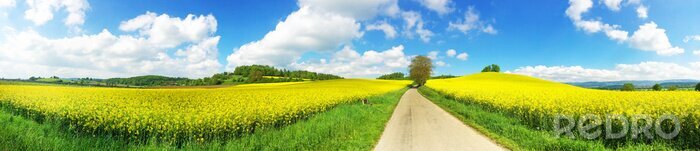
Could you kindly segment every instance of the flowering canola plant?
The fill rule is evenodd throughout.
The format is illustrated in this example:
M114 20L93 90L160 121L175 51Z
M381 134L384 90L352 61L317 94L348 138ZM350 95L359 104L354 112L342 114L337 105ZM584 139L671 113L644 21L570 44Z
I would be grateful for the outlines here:
M209 139L236 136L254 131L257 128L273 127L291 123L297 120L328 109L340 104L359 100L371 96L394 91L406 86L410 82L406 81L344 79L313 82L280 83L266 84L253 84L214 89L138 89L53 86L11 85L0 85L0 104L31 114L61 121L69 127L90 134L114 134L137 140L142 140L155 138L169 142L181 142L185 140L203 141Z
M629 117L633 115L646 115L656 118L665 114L670 114L679 118L683 124L682 136L693 137L694 141L698 141L697 134L700 121L700 93L692 91L638 91L630 92L603 90L588 89L560 83L548 81L526 76L502 73L481 73L457 78L430 80L425 85L445 95L453 97L457 100L480 104L496 111L506 112L519 118L529 126L542 127L551 126L553 117L558 115L562 115L578 117L584 115L591 114L603 117L614 114Z

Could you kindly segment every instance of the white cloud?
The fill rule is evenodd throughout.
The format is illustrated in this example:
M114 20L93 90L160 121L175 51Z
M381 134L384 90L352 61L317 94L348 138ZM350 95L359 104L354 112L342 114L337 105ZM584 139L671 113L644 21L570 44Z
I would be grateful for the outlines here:
M673 63L659 62L643 62L638 64L618 64L613 70L603 69L589 69L578 66L531 66L521 67L513 71L508 71L508 73L522 74L541 78L551 80L563 82L603 81L637 80L656 80L679 79L698 79L700 76L700 70L692 69L697 67L688 67Z
M366 30L370 31L373 30L379 30L384 32L385 36L385 38L390 39L392 39L396 37L397 33L394 27L386 22L377 22L379 23L371 24L366 26Z
M439 59L438 58L439 52L437 51L432 51L428 52L428 53L427 57L433 60Z
M304 53L312 51L328 51L333 50L344 44L348 44L352 40L361 36L360 25L355 19L342 16L333 13L321 12L304 7L299 10L289 15L286 20L279 23L274 30L266 34L261 40L245 44L233 52L227 59L228 62L227 69L232 69L240 65L260 64L278 66L285 66L297 61Z
M418 12L410 11L406 12L402 12L401 15L405 23L404 30L405 34L411 37L415 34L419 34L418 35L423 42L429 42L431 38L434 34L433 32L429 30L424 28L424 22L421 16Z
M309 61L297 63L293 63L290 67L297 69L325 73L329 73L339 75L346 77L367 77L379 75L397 71L400 70L404 70L410 63L410 58L403 53L404 47L400 45L387 50L379 52L373 50L365 51L362 55L348 46L344 47L343 49L335 53L329 61L323 61L324 59L318 62L311 62Z
M449 21L447 30L450 31L456 30L466 34L473 30L477 30L478 32L482 32L490 34L496 34L497 30L493 28L493 26L492 25L480 20L480 18L479 13L473 8L475 7L468 7L468 9L463 19L459 19L455 22Z
M593 6L593 2L590 0L569 0L569 2L570 6L567 8L565 12L567 16L569 16L572 20L577 21L582 20L582 16L581 15L589 10Z
M300 8L308 7L314 10L325 12L329 12L337 14L342 16L349 17L359 20L364 20L371 19L378 15L397 16L400 10L398 6L398 0L299 0L298 4Z
M11 8L16 6L16 1L14 0L0 0L0 8Z
M619 43L627 42L633 48L645 51L654 51L659 55L668 56L680 54L684 52L684 49L672 46L665 32L665 29L659 28L657 26L653 21L640 26L638 30L634 32L632 36L628 37L629 32L620 29L620 25L610 25L598 20L585 20L581 16L593 7L592 0L570 0L569 3L570 4L565 13L573 22L576 27L590 34L593 33L604 32L609 39L616 41ZM640 6L637 10L639 18L647 18L647 13L646 6L642 5L640 1L628 1L628 4L635 4ZM623 1L617 0L604 0L604 3L612 10L616 11L620 9L620 3Z
M158 15L148 11L147 13L130 20L122 22L119 27L121 30L129 32L134 31L138 31L142 35L151 37L148 39L154 44L162 45L165 47L173 47L184 42L197 42L206 38L212 33L216 32L217 28L217 22L213 15L202 16L204 15L197 16L190 14L184 19L177 18L173 18L166 14Z
M489 24L490 25L488 25L484 28L481 30L485 33L491 34L493 35L498 33L498 31L497 30L493 28L493 26Z
M436 12L440 15L444 15L449 13L453 11L453 8L450 7L451 3L451 1L449 0L418 0L421 5L431 10Z
M461 60L467 60L468 58L468 54L463 52L464 53L461 53L455 57L458 59Z
M450 57L454 57L457 53L455 49L450 49L446 51L447 56Z
M687 36L682 40L686 43L692 41L700 41L700 35L688 35L690 36Z
M697 56L700 56L700 50L697 50L693 51L693 54Z
M435 65L440 67L449 66L448 64L443 61L437 61L436 60Z
M315 0L300 0L298 4L300 9L288 15L284 21L279 22L274 30L269 32L260 40L248 43L234 50L232 54L227 57L228 64L227 69L232 69L240 65L261 64L282 67L288 66L298 61L304 53L315 51L320 52L335 50L340 46L350 44L353 39L360 38L363 34L360 30L360 25L359 21L367 20L379 15L395 16L400 12L396 0L343 0L337 1Z
M85 16L85 11L90 7L87 0L27 0L28 9L25 12L24 18L31 21L36 25L40 26L53 19L54 13L59 10L65 9L68 15L64 21L65 26L72 26L83 25Z
M213 34L215 30L195 30L203 26L207 29L216 28L216 22L212 15L207 16L189 17L193 21L204 21L202 22L185 22L190 19L168 18L169 22L161 22L157 20L152 20L147 23L154 26L142 27L138 35L114 35L106 29L97 34L54 39L48 38L32 30L18 32L14 31L4 31L6 39L0 46L0 64L13 67L0 69L0 77L11 78L26 78L30 76L43 76L82 77L88 76L105 78L119 76L130 76L150 74L157 74L171 76L200 77L208 76L219 71L222 65L217 61L218 51L217 47L220 37ZM153 40L158 36L150 33L160 27L173 27L175 26L184 29L191 29L183 33L178 33L181 29L170 33L175 36L182 35L200 35L192 32L204 32L203 36L173 44L169 41ZM178 25L163 25L174 23ZM162 14L160 17L169 15Z
M638 30L633 33L629 40L630 46L641 50L648 51L654 51L658 54L667 56L680 54L684 52L684 49L677 47L673 47L669 41L669 40L665 33L664 29L657 28L657 24L651 22L640 26Z
M648 9L647 7L643 5L639 5L636 10L637 13L639 18L644 19L648 18Z
M604 3L610 10L615 11L619 11L620 9L620 5L622 1L623 0L603 0Z

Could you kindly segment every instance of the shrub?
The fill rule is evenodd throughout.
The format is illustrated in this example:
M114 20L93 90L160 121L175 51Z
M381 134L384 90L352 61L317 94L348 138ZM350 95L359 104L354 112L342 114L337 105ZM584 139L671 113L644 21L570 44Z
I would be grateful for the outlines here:
M700 83L698 83L695 88L695 91L700 91Z
M678 87L674 85L675 86L671 86L667 89L670 91L675 91L679 88Z
M657 91L661 91L662 88L660 84L655 84L654 86L653 84L652 90Z
M625 83L622 88L621 90L624 91L635 91L635 88L633 84L631 83Z

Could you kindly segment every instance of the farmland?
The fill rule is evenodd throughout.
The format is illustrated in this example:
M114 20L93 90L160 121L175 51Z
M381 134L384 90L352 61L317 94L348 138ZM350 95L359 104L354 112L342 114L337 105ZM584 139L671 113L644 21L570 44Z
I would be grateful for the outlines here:
M184 142L207 142L213 140L223 140L253 133L257 130L284 126L339 105L398 90L407 85L406 81L362 80L351 79L310 82L267 84L255 84L215 89L146 89L100 88L56 86L17 85L7 84L0 85L0 101L5 109L13 113L27 117L39 122L48 121L58 121L62 127L81 134L103 136L107 135L134 142L141 142L155 140L169 144L180 144Z
M650 91L638 92L625 92L587 89L554 82L547 81L525 76L497 73L482 73L451 79L429 80L426 86L449 98L469 104L475 104L491 112L502 113L515 118L531 129L549 131L553 129L553 121L557 115L565 115L579 118L584 115L595 115L602 117L611 114L618 114L629 118L635 115L647 115L656 120L663 115L672 115L679 118L682 127L677 137L668 140L657 137L650 139L626 137L611 140L600 138L595 139L603 142L607 146L618 146L633 142L661 142L673 144L679 148L696 148L700 141L698 131L700 115L700 93L689 91L670 91L654 92ZM673 126L668 123L661 123L661 127L666 130ZM612 126L619 132L620 124L616 123ZM577 139L585 139L577 136Z

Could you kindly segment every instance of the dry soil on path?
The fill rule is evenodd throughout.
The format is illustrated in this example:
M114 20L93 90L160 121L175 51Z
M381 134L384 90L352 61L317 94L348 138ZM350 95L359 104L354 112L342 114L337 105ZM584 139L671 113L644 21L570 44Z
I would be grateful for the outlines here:
M415 150L419 151L438 150L442 151L455 150L476 150L480 151L501 150L507 150L492 141L472 128L466 125L418 93L416 89L409 89L401 98L377 145L374 150L383 151L395 151L393 150L408 151Z

